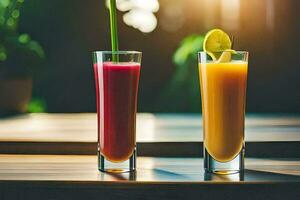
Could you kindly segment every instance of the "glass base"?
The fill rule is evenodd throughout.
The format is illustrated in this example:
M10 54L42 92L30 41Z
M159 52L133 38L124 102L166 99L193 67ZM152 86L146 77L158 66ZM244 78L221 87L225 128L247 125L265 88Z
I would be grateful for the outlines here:
M244 168L244 148L242 148L242 149L238 155L232 160L228 162L220 162L216 160L207 152L205 148L204 149L204 164L205 172L218 174L223 175L232 174L236 173L243 172Z
M204 174L204 180L208 181L221 182L226 182L226 181L230 182L237 181L235 182L244 181L244 173L242 171L238 173L226 174L227 175L222 174L218 174L206 172Z
M108 160L100 153L98 155L98 167L99 171L111 173L119 173L132 172L136 171L136 148L135 148L133 153L130 157L130 158L122 162L112 162Z

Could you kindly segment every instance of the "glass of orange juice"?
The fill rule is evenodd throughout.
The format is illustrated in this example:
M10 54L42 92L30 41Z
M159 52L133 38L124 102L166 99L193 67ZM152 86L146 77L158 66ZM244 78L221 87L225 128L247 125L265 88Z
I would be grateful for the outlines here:
M219 52L215 52L215 55L220 55L220 57L226 57L228 54L230 58L216 60L212 60L210 55L205 52L199 52L198 56L199 62L199 73L202 103L203 128L204 140L203 144L204 148L204 167L206 172L211 172L219 174L230 174L242 171L244 168L244 149L245 145L244 140L244 130L245 108L246 93L248 62L248 52L244 51L235 51L234 53L225 51Z

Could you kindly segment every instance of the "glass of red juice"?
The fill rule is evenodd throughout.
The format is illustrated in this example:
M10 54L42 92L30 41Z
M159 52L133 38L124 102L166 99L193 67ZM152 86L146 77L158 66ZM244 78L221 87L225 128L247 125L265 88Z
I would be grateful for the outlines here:
M136 170L136 123L137 101L138 89L140 73L142 52L133 51L117 51L113 52L109 51L97 51L93 53L95 82L96 86L96 98L98 121L98 170L105 172L131 172Z

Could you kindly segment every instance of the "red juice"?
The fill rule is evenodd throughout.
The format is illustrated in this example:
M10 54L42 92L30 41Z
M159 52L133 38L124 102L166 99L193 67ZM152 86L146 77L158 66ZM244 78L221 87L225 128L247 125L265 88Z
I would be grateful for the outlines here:
M98 119L98 142L101 154L108 160L114 162L121 162L127 160L132 154L135 148L136 142L136 121L137 101L138 85L140 73L140 63L119 63L105 62L102 64L94 64L94 69L96 84L97 107Z

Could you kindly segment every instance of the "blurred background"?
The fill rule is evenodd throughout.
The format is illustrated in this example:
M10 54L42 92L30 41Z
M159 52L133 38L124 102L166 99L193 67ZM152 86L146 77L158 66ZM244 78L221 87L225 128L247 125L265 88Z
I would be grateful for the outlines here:
M289 0L148 0L118 0L118 21L120 50L137 50L143 52L142 72L140 81L139 100L139 112L201 112L201 105L197 69L196 52L201 50L204 34L209 30L217 27L223 29L235 38L234 50L246 50L250 52L249 74L247 100L247 112L288 112L295 113L300 112L300 48L300 11L300 1ZM105 0L91 0L87 1L77 0L53 0L49 1L33 0L0 0L0 111L10 110L15 106L20 110L34 112L95 112L95 91L93 74L91 52L95 50L110 50L109 18Z

